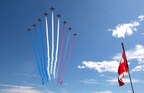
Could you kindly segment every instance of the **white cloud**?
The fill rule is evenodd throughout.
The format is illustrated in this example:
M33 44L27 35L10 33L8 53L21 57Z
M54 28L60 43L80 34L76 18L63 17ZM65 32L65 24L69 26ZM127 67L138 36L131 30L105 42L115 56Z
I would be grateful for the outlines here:
M41 91L34 89L30 87L18 86L17 87L13 87L9 88L0 89L0 93L43 93Z
M98 80L94 79L86 79L82 81L79 81L79 83L86 84L87 85L91 85L95 84L97 85L108 86L112 84L108 84L101 82L103 81L99 82Z
M141 15L137 17L139 18L135 21L129 23L125 23L119 24L114 28L116 29L108 29L108 31L112 31L112 36L116 37L117 38L126 38L124 37L129 36L133 34L135 30L136 31L137 31L137 27L140 26L140 22L144 20L144 15Z
M118 83L118 79L116 78L112 78L114 79L105 80L110 83L117 84ZM123 80L122 78L123 82L127 83L131 83L130 82L129 78L123 78ZM137 83L142 81L137 80L132 78L132 83Z
M132 93L132 91L130 90L128 90L128 93Z
M130 36L131 35L132 35L134 31L137 31L137 28L136 27L140 25L140 23L136 21L129 23L118 24L120 25L116 26L116 28L114 29L109 29L109 31L112 31L112 36L116 37L117 38L125 38L126 35Z
M94 93L114 93L108 90L107 91L103 91L97 92L91 92Z
M27 77L31 78L32 77L36 77L36 74L22 74L14 73L14 75L18 76Z
M132 68L132 72L144 71L144 46L143 46L139 44L137 44L134 49L127 50L126 52L127 60L129 61L134 60L138 61L138 65L133 69ZM116 54L113 58L113 60L120 60L121 56L121 53Z
M144 71L144 64L136 66L133 70L132 68L132 72L135 72Z
M28 86L23 86L11 85L4 84L0 84L0 86L8 88L14 88L27 89L32 89L32 87Z
M87 61L83 61L81 67L79 64L78 68L82 69L87 68L88 69L92 69L98 71L99 73L106 72L117 72L117 70L119 63L118 61L105 61L99 62Z
M144 19L144 15L141 15L138 17L139 21L143 21Z
M98 71L99 73L108 72L114 72L116 73L118 68L119 62L120 62L122 53L118 53L113 56L115 57L112 57L112 61L103 61L99 62L95 61L96 62L92 61L83 61L81 65L78 65L78 68L81 69L89 69ZM138 65L134 68L133 67L132 72L144 71L144 46L139 44L138 43L135 47L135 48L125 51L126 52L126 56L128 61L128 64L130 64L129 62L132 60L136 60Z
M86 67L82 65L81 67L79 64L78 68L80 69L84 69Z
M56 93L50 90L46 89L47 90L43 90L45 91L41 93Z
M109 78L114 78L112 76L108 76L104 74L99 75L100 77Z
M144 46L137 44L134 49L127 50L126 53L127 60L130 60L128 61L132 60L136 60L140 62L142 62L144 59L144 54L143 56L144 52ZM121 53L116 54L113 58L113 60L120 60L121 58Z
M0 84L1 87L3 87L3 89L0 89L0 93L43 93L43 91L36 89L30 86L22 86L12 85ZM45 90L44 89L45 93L55 93L49 90Z
M61 93L70 93L65 89L61 89L61 91L60 89Z
M97 80L95 79L86 79L82 81L80 81L80 83L89 84L97 84Z
M82 83L87 85L91 84L89 85L94 84L96 84L105 86L109 85L107 86L112 85L118 85L118 79L116 78L112 78L105 81L108 83L103 83L99 82L95 79L86 79L82 81L79 81L79 83ZM125 78L122 79L124 83L130 83L130 79L125 77ZM132 83L135 83L144 82L133 78L132 78ZM128 76L127 75L127 77L128 77Z

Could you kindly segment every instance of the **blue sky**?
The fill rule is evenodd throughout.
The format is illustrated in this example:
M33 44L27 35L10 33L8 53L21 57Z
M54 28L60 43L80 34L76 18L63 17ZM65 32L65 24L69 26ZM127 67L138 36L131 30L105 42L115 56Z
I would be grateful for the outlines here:
M0 92L3 93L123 93L131 93L131 89L129 81L128 76L123 79L126 83L123 87L119 87L117 81L117 70L121 55L122 50L121 46L121 42L124 42L127 58L133 82L135 93L142 93L142 86L144 86L144 45L143 41L144 37L143 27L144 23L144 11L143 0L88 0L24 0L1 0L0 3L0 68ZM65 20L68 22L68 26L72 26L72 33L77 33L77 35L72 53L69 61L67 70L64 76L63 83L61 86L57 84L57 80L52 80L44 85L42 85L40 76L37 69L36 60L35 56L27 30L34 23L38 24L37 20L40 16L42 18L44 12L52 13L49 8L53 5L56 9L54 14L60 13L62 15L61 22Z

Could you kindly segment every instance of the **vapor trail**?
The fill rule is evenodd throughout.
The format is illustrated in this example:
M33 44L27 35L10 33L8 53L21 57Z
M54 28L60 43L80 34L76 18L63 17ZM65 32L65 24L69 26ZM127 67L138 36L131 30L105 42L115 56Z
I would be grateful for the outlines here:
M65 71L66 71L68 63L70 59L71 54L73 49L76 36L74 36L72 41L70 49L66 63L64 66L64 71ZM62 82L64 75L64 74L65 73L63 72L61 76L60 82L57 83L62 84L63 80Z
M45 78L43 65L42 62L42 58L40 50L40 44L38 40L38 34L36 30L36 27L34 27L36 36L36 41L38 48L38 52L40 59L40 65L39 63L42 73L43 80Z
M56 77L56 67L58 54L58 51L59 47L58 49L59 43L59 24L60 18L58 18L58 22L57 33L57 38L56 51L55 57L54 68L54 72L53 70L54 74L54 80Z
M32 46L33 47L36 59L36 63L38 67L38 72L40 75L42 80L42 84L44 84L44 82L41 70L39 64L39 60L38 55L36 49L36 47L34 43L34 38L33 40L32 35L30 31L29 30L29 35L31 40Z
M50 58L49 45L49 40L48 27L48 23L47 16L45 17L46 27L46 35L47 47L47 69L49 80L51 79L50 70Z
M43 60L44 58L43 63L43 65L44 73L46 77L46 80L48 80L47 69L46 70L47 65L46 60L46 52L45 48L44 44L45 46L44 41L44 37L42 31L42 25L41 21L39 21L40 27L40 35L42 42L42 49L43 53L42 51L43 55Z
M60 68L60 74L59 78L61 78L63 72L61 71L65 68L63 68L65 65L64 61L65 63L65 59L66 55L69 42L70 33L70 29L68 32L67 42L66 43L66 47L64 52L64 56L62 60L62 66Z
M65 52L64 53L63 64L64 64L65 59L66 55L69 42L70 33L70 29L68 32L68 36L66 44Z
M53 10L52 12L52 46L51 59L51 69L50 70L51 74L53 74L52 71L53 67L54 55L54 19Z
M62 53L64 42L64 34L65 24L64 24L62 32L62 37L61 41L60 52L58 62L56 75L58 75L58 71L60 66L60 64Z
M68 58L66 62L68 65L68 63L70 59L71 54L73 49L76 36L74 36L72 42L68 56ZM67 66L67 65L66 64L66 66Z

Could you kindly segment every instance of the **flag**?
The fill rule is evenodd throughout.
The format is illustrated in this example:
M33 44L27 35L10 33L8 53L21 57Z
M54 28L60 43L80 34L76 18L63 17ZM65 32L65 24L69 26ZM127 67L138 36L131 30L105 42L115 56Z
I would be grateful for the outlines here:
M126 76L128 73L128 66L126 56L124 51L122 52L122 56L118 69L118 80L119 86L123 86L124 85L124 81L123 83L122 78Z

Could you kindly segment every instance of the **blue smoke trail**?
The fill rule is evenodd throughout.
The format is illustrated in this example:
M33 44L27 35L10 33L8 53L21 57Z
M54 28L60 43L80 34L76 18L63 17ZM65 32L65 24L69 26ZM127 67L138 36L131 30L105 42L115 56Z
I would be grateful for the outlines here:
M42 73L43 80L45 76L44 74L44 70L43 72L44 68L43 70L42 58L40 50L40 44L38 40L38 34L36 30L36 27L34 27L36 36L36 41L38 48L38 52L40 59L40 66Z
M46 55L46 50L44 44L45 46L44 41L44 37L42 31L42 25L40 21L40 34L42 42L42 48L44 61L43 64L44 62L44 74L46 75L46 79L48 82L48 76L46 66L47 68Z
M42 84L44 84L44 79L43 81L42 73L40 68L38 55L36 49L33 38L32 39L32 35L30 31L29 34L31 40L32 46L34 50L36 58L36 63L38 67L38 72L40 75L42 80Z

